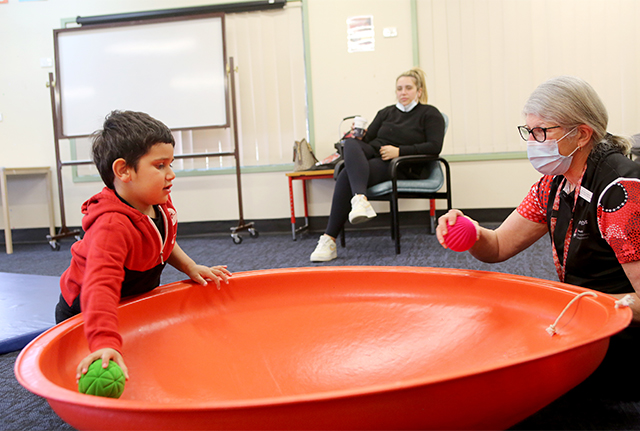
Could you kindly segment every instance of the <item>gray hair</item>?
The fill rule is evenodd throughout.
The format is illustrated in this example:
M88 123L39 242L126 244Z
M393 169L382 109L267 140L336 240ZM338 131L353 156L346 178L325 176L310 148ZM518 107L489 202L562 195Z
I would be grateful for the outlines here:
M592 128L593 132L591 143L593 144L592 157L598 158L612 150L628 155L632 145L626 138L607 133L608 113L600 98L593 88L585 81L579 78L571 76L560 76L548 80L537 87L530 96L523 109L524 115L533 114L545 120L570 129L584 124Z

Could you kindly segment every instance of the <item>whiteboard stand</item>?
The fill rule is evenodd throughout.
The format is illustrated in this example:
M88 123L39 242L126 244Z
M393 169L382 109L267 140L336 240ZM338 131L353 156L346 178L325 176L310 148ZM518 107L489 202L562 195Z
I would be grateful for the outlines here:
M53 74L49 72L49 81L46 85L50 88L54 134L54 139L56 160L57 182L59 198L61 226L58 234L46 236L53 250L58 251L60 247L58 240L72 236L79 240L81 232L77 230L71 230L67 227L66 222L62 176L62 167L93 164L92 160L66 161L61 160L58 121L60 103ZM252 238L257 238L259 234L252 222L246 224L244 220L241 181L240 157L238 144L237 112L236 107L234 67L234 60L232 56L229 60L229 68L227 72L230 76L231 107L234 147L234 152L206 153L199 153L176 155L175 159L223 156L234 156L236 169L239 217L238 225L231 228L231 238L235 244L239 244L243 241L239 233L247 230Z
M231 228L231 236L234 243L239 245L242 241L242 237L237 233L245 230L249 232L250 236L254 238L258 236L258 232L253 226L253 222L245 224L243 212L242 187L241 185L240 158L238 144L238 135L236 101L235 84L235 70L233 57L230 57L229 62L229 67L228 72L230 76L230 81L232 121L234 145L234 153L236 169L237 187L239 211L239 217L238 226Z
M55 81L52 72L48 74L49 80L46 87L49 87L52 107L52 111L54 135L57 181L60 210L61 227L57 234L53 235L46 235L52 250L57 251L61 249L58 240L72 236L79 240L80 238L80 230L70 230L66 224L62 178L62 168L65 164L61 159L60 152L58 124L58 110L59 102L56 96L55 85ZM92 162L87 161L85 162L75 162L75 164L87 164Z

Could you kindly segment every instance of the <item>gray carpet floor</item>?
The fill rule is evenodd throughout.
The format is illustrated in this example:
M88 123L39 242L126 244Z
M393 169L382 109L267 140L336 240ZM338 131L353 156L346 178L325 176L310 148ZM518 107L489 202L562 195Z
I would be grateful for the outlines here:
M348 232L346 248L338 247L338 259L328 263L316 264L309 262L309 256L315 247L319 233L300 233L296 242L292 241L290 233L261 233L257 239L245 234L242 244L235 245L228 235L207 235L178 238L178 243L196 262L208 265L226 264L231 272L284 267L377 265L388 266L420 266L473 269L515 274L553 280L557 280L547 237L543 238L526 251L507 262L489 265L476 261L467 253L457 253L441 248L434 236L427 235L425 228L402 228L402 253L397 256L387 229L364 229ZM579 386L512 429L640 429L640 396L617 400L616 395L595 393L583 385ZM19 352L0 355L0 430L65 430L73 429L59 419L45 400L27 391L18 384L13 373L13 365ZM61 251L53 252L47 244L16 244L12 255L0 254L0 272L60 276L69 264L72 239L61 241ZM162 276L162 284L184 279L185 275L168 266Z
M434 235L429 235L425 228L402 228L401 254L395 255L394 244L387 229L361 229L347 232L345 248L338 246L338 259L325 263L311 263L308 258L315 247L319 234L305 232L297 235L297 240L292 242L291 233L262 233L255 239L244 233L242 244L234 244L229 235L211 234L178 238L178 243L196 262L206 265L226 264L231 272L276 268L318 266L357 266L361 265L441 267L474 269L517 274L552 280L557 279L548 244L548 239L544 238L525 252L506 262L495 264L487 264L477 261L467 253L458 253L443 249ZM16 244L12 255L0 254L0 272L4 272L58 276L68 267L71 258L70 251L72 239L64 239L60 242L61 250L54 253L47 244ZM162 284L184 279L185 275L167 265L162 276ZM485 224L490 228L496 225Z

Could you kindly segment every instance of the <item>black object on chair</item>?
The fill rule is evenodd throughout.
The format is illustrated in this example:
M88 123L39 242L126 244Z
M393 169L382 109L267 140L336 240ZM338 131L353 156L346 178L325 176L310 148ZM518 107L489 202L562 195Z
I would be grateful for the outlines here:
M396 254L400 254L400 241L399 220L398 199L428 199L430 210L430 232L434 235L436 222L435 211L435 199L447 199L447 210L452 209L452 202L450 169L447 160L440 156L426 155L409 155L398 157L392 160L390 166L390 172L392 179L369 187L365 193L369 201L379 201L388 200L390 204L391 222L391 234L395 242ZM399 168L410 164L427 166L431 172L427 179L398 179ZM334 173L335 179L342 167L342 160L336 167ZM443 113L445 124L445 135L448 128L448 116ZM344 228L341 233L341 246L345 246ZM440 190L446 185L445 191Z
M630 137L630 139L632 146L630 153L630 156L634 161L639 162L640 158L640 133L634 135Z

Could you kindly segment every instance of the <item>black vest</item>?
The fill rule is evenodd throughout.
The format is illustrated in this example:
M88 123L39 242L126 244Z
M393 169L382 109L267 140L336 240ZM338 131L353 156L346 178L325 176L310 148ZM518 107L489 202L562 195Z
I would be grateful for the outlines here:
M563 262L565 238L570 219L573 219L573 230L567 258L564 282L610 294L635 292L613 250L601 235L597 221L597 213L598 201L603 191L610 183L618 178L640 178L640 166L618 152L609 152L596 161L589 157L586 170L580 187L593 193L589 202L580 196L573 211L574 195L561 191L560 207L557 214L553 214L553 205L557 190L564 180L564 176L556 176L551 184L547 207L547 223L549 227L552 215L558 217L552 244L556 249L559 260ZM624 202L624 193L614 189L608 192L601 204L606 208L615 208Z

